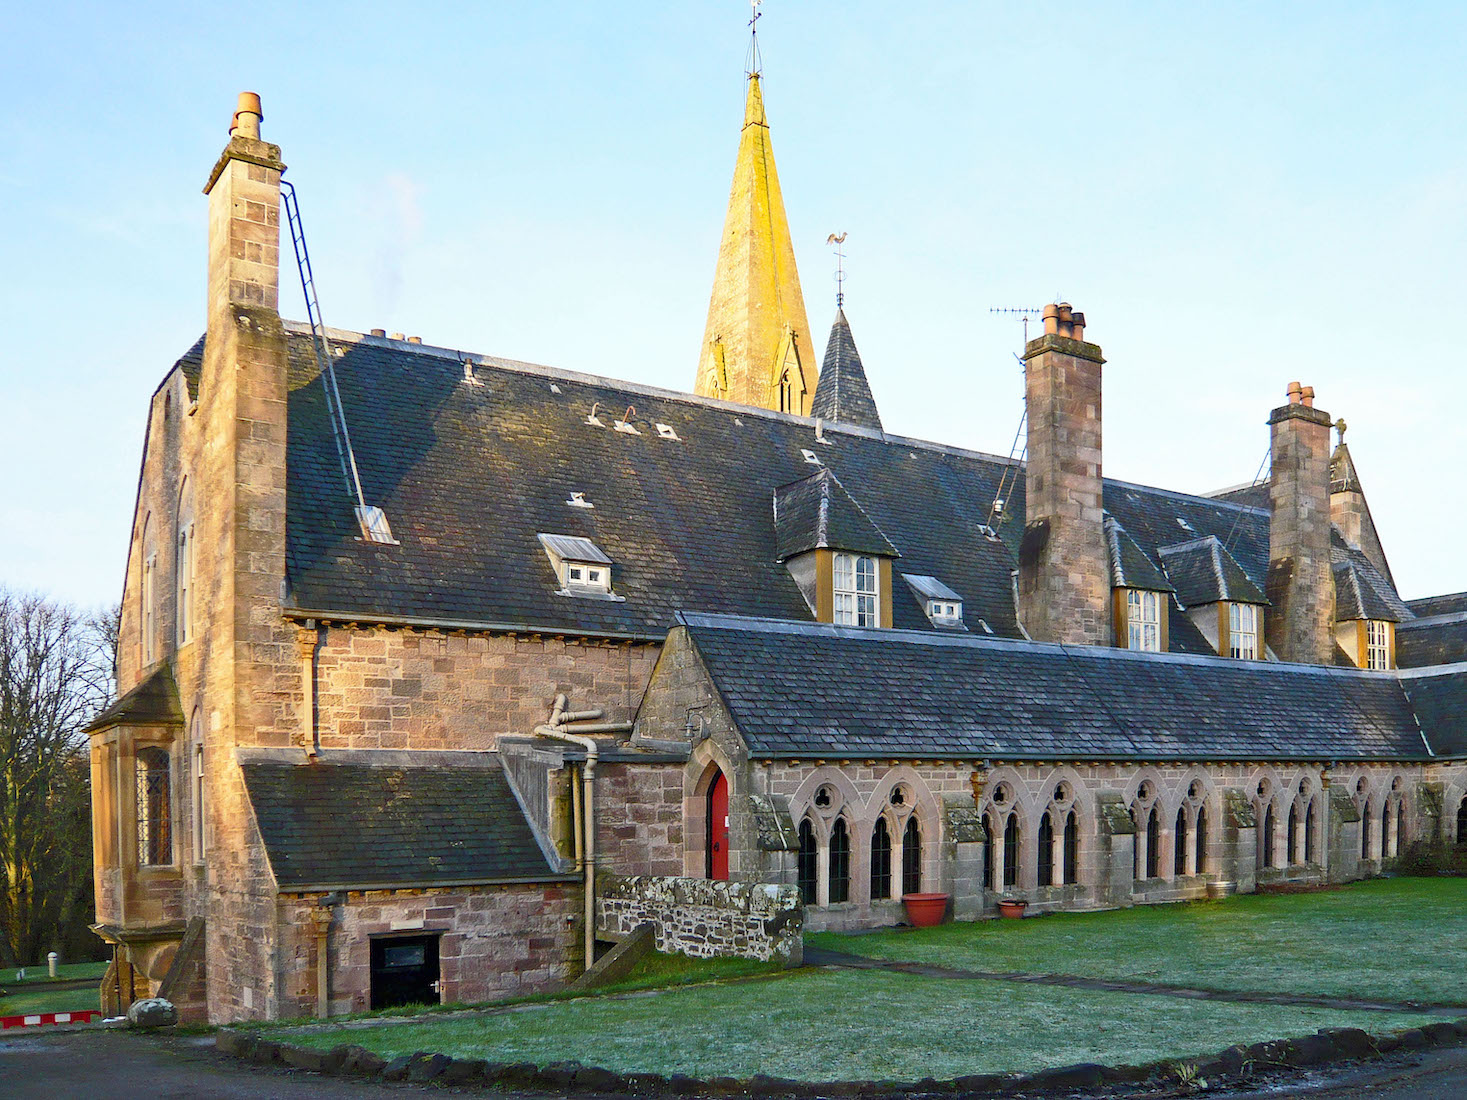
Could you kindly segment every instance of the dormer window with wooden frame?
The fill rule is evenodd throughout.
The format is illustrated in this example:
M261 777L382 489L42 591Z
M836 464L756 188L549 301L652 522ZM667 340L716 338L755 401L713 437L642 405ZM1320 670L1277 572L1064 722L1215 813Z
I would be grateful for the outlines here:
M1389 584L1367 563L1363 564L1358 560L1350 560L1334 565L1336 623L1335 638L1338 646L1356 667L1376 671L1387 671L1395 668L1396 624L1401 615L1384 593Z
M1105 514L1104 528L1110 559L1115 644L1119 647L1146 652L1164 652L1168 650L1169 630L1169 603L1173 590L1166 577L1113 516Z
M892 623L892 562L900 554L826 466L807 477L775 490L773 502L775 534L779 556L817 621L857 627L890 627Z
M1173 588L1178 605L1201 634L1219 655L1242 660L1267 659L1263 611L1268 602L1260 586L1246 573L1221 540L1212 534L1181 543L1160 547L1157 555Z
M547 553L560 586L558 594L566 596L621 600L612 590L612 560L593 542L585 537L540 533L538 537Z

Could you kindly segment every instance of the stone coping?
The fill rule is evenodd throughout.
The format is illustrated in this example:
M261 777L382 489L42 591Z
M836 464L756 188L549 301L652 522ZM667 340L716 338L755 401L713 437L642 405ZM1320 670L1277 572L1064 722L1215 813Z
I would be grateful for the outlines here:
M1459 1044L1467 1039L1467 1017L1377 1035L1355 1028L1323 1029L1309 1036L1232 1046L1211 1057L1162 1061L1142 1066L1083 1064L1019 1073L965 1075L949 1080L804 1082L758 1075L745 1078L619 1073L569 1060L542 1065L455 1058L428 1051L387 1059L356 1044L325 1050L303 1047L242 1030L220 1029L215 1038L220 1053L252 1062L332 1075L468 1087L644 1096L787 1097L796 1100L830 1097L951 1096L969 1097L1072 1094L1077 1089L1106 1092L1146 1084L1161 1088L1187 1086L1189 1076L1206 1080L1209 1089L1256 1084L1260 1077L1296 1069L1378 1057L1395 1051Z

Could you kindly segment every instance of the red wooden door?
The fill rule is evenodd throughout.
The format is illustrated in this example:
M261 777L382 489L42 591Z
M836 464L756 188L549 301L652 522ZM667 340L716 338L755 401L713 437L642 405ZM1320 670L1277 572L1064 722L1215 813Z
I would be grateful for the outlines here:
M728 851L728 785L726 777L720 772L709 789L707 830L708 850L708 874L710 879L727 880L729 876Z

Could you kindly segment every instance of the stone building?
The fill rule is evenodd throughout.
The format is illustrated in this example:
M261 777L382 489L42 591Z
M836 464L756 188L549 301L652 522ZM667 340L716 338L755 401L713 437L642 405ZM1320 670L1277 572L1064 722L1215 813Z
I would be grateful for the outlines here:
M1414 840L1466 841L1467 594L1407 602L1398 594L1351 455L1308 388L1293 383L1269 416L1273 462L1265 482L1207 497L1105 479L1102 469L1102 355L1079 312L1055 303L1026 349L1027 462L886 433L843 310L816 371L757 75L753 75L694 393L674 392L390 336L322 329L280 317L282 152L262 139L259 97L242 95L227 145L210 175L206 333L167 371L151 399L123 596L118 702L91 727L98 933L116 948L103 1001L161 992L196 1020L327 1015L412 1000L477 1001L555 987L580 972L597 943L650 919L664 947L796 957L801 927L859 927L901 921L904 893L946 893L954 919L988 916L1001 896L1027 900L1035 911L1190 899L1279 881L1344 881L1380 871Z

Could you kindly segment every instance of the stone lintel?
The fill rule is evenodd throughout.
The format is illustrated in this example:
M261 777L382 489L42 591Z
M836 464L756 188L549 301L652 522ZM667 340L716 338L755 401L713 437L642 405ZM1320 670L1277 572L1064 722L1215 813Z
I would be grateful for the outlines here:
M1043 334L1027 343L1023 359L1028 360L1046 352L1055 352L1090 361L1100 364L1104 363L1101 348L1096 344L1055 334Z
M206 195L210 193L231 160L236 160L284 172L285 166L282 160L279 146L235 134L224 149L211 172L203 191Z
M1271 426L1290 419L1301 419L1320 426L1328 427L1332 426L1333 421L1328 413L1321 409L1301 404L1289 404L1273 409L1267 424Z

